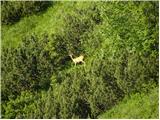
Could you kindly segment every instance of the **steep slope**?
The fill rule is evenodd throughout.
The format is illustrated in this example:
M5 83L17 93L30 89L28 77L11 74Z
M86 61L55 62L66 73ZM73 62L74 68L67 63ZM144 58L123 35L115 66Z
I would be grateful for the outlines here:
M158 109L158 97L159 91L158 93L158 88L153 88L155 89L151 89L149 93L135 94L131 95L130 97L126 98L117 105L114 108L99 116L100 119L109 119L107 118L114 119L118 119L116 118L123 119L147 119L157 119L159 118Z
M30 35L34 33L39 34L39 35L45 32L48 34L50 33L54 33L57 24L59 19L57 17L56 13L61 10L61 5L60 3L56 5L54 5L49 7L48 10L41 14L36 14L22 18L19 22L10 26L6 25L2 25L2 46L5 47L17 47L21 41L24 37Z
M134 93L140 93L147 85L146 90L151 89L152 84L158 87L158 67L159 69L158 58L159 55L158 50L158 11L158 2L119 2L113 1L115 2L60 2L48 8L48 10L42 14L29 16L22 19L17 23L11 26L2 26L2 47L3 49L2 56L2 118L97 118L99 114L109 110L122 101L124 97ZM69 56L69 53L73 53L74 57L83 54L85 63L74 66ZM149 116L143 116L140 112L139 117L147 118ZM153 112L157 115L157 110L148 112Z

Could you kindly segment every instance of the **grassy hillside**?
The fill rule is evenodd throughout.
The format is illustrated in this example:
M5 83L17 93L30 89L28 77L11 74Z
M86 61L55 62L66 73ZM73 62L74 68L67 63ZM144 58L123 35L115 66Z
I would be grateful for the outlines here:
M44 12L40 14L34 14L27 17L23 17L19 22L10 26L4 25L2 25L2 34L3 44L1 44L5 47L17 47L19 43L25 36L30 35L34 33L41 35L41 34L46 32L48 34L54 33L55 28L56 30L56 24L58 27L58 19L59 21L57 14L56 16L57 11L59 11L61 10L60 7L61 6L60 3L57 5L53 4L53 6L50 6L47 11Z
M129 97L124 98L124 100L114 107L114 108L99 116L100 119L109 119L107 118L114 119L134 119L132 118L137 119L154 119L159 117L158 110L158 100L159 102L158 95L159 95L158 88L155 88L145 94L143 93L139 94L134 94Z
M2 27L2 62L1 66L2 72L1 86L2 100L2 118L40 118L98 118L98 116L106 111L106 118L112 118L112 110L118 111L124 103L124 111L130 109L130 107L141 100L140 95L145 101L142 110L145 107L151 110L146 112L153 118L157 118L158 110L154 110L147 99L149 94L144 91L153 89L155 99L158 99L156 92L159 82L159 75L158 71L159 65L158 61L159 57L158 47L159 43L158 38L158 10L159 6L158 2L124 2L111 1L107 2L57 2L49 5L47 9L40 9L40 12L28 12L28 7L22 2L12 2L7 8L2 5L6 15L11 15L12 20L6 20ZM72 60L69 56L71 52L74 58L83 55L85 64L81 63L75 66ZM130 114L125 118L150 118L140 111L136 115ZM14 9L15 13L9 10L17 5L20 9ZM33 11L37 9L37 3L32 5ZM13 19L12 16L18 15L19 21ZM159 103L155 100L154 109ZM129 98L126 96L134 96ZM116 117L121 118L121 116Z

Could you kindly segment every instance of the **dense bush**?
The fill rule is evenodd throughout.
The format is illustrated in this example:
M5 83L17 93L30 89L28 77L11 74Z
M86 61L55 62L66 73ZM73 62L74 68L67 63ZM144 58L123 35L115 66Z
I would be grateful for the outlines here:
M36 91L40 89L48 89L49 87L50 81L50 77L52 74L55 67L54 59L50 57L49 52L46 48L46 46L49 40L48 36L44 34L42 38L40 40L37 36L33 35L30 37L25 38L19 48L14 49L16 48L5 49L4 47L2 54L2 85L3 83L2 92L2 100L7 100L10 95L16 95L20 93L21 91L26 90Z
M104 110L108 109L119 101L124 96L123 91L119 89L114 80L110 82L111 78L108 77L108 79L104 79L102 74L103 74L105 69L103 69L98 72L94 70L94 67L92 67L88 70L85 70L84 66L80 67L74 68L66 72L67 71L58 74L57 78L53 77L52 80L52 84L53 90L55 100L59 105L60 110L59 111L59 117L62 118L85 118L89 117L92 118L96 118L97 115ZM100 69L100 66L98 66L98 69ZM62 81L61 82L61 83L58 82ZM58 91L56 92L54 92L54 91Z
M1 14L2 12L1 16L2 24L12 24L20 20L21 17L30 15L31 14L39 12L44 10L53 3L48 1L43 2L45 1L1 1Z
M58 88L54 91L59 91L58 96L55 95L59 104L60 109L58 114L60 118L86 118L87 116L92 118L96 118L99 113L106 109L107 110L123 98L125 94L129 94L132 92L140 92L146 84L150 84L154 82L158 83L158 19L156 16L159 12L151 12L149 9L157 9L157 4L152 2L144 3L139 1L138 6L136 2L130 2L127 4L123 2L119 3L115 2L111 2L107 4L100 3L95 6L93 2L92 4L93 8L98 10L91 12L91 16L95 13L99 16L100 22L95 22L90 15L90 10L92 10L92 7L87 7L87 11L83 13L83 10L81 14L76 10L70 15L64 15L65 19L65 23L64 28L61 28L60 34L62 39L60 45L56 45L61 53L71 50L75 54L85 53L86 57L86 66L82 67L77 67L63 73L59 73L56 79L58 86ZM79 107L83 105L87 106L84 110ZM145 13L146 7L150 13L148 14ZM156 18L151 22L150 17ZM77 105L79 109L77 110L74 104L78 104ZM60 46L64 46L62 47L66 49L61 49ZM145 23L149 23L147 27ZM71 97L75 95L75 98ZM86 19L89 17L91 19ZM85 27L83 26L85 22ZM74 91L79 90L76 92Z
M58 29L57 33L53 36L56 38L54 38L57 42L55 46L57 51L57 52L61 52L63 54L67 54L70 52L75 53L73 54L77 55L81 53L85 53L85 47L84 47L86 40L87 42L86 35L87 34L93 30L94 26L98 25L102 22L98 8L95 3L92 3L92 6L90 6L86 8L84 6L84 9L73 8L72 12L64 12L62 17L63 23L62 27Z
M61 25L50 37L46 34L37 36L38 35L33 35L24 39L18 49L13 48L7 49L4 48L2 54L2 98L3 106L7 106L3 112L4 117L9 118L81 118L96 118L102 112L110 109L114 106L126 96L132 93L142 92L147 85L147 87L154 83L154 84L158 85L158 70L159 66L158 61L158 11L158 2L89 2L83 3L77 2L71 2L72 7L67 11L59 10ZM32 96L36 91L39 95L33 105L36 108L29 111L30 105L25 109L25 100L21 100L21 96L27 91L31 92L26 96ZM73 66L69 57L70 51L76 56L81 54L85 54L85 64L81 65ZM16 99L15 104L19 106L19 98L22 102L22 107L16 109L10 106L14 104L13 99ZM14 112L15 109L21 112ZM43 90L47 90L44 92L40 92Z

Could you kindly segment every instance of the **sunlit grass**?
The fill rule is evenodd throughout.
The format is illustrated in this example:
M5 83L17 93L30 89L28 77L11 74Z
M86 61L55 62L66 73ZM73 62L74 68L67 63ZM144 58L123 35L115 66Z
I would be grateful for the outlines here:
M61 9L56 8L61 6L60 3L58 4L52 6L54 7L50 7L45 13L38 15L34 15L22 18L20 21L10 26L3 25L2 28L2 46L5 47L17 47L20 42L25 36L33 34L37 34L39 35L44 33L48 33L49 34L54 33L54 32L56 28L55 26L58 25L58 20L56 12L56 10L60 10Z
M124 119L132 119L130 118L139 119L148 119L152 118L153 119L157 119L159 115L157 114L159 113L158 110L158 88L153 88L149 93L145 94L144 93L138 94L139 93L131 95L131 97L127 97L120 103L116 106L114 107L110 110L99 116L99 118L104 119L117 119L115 118Z

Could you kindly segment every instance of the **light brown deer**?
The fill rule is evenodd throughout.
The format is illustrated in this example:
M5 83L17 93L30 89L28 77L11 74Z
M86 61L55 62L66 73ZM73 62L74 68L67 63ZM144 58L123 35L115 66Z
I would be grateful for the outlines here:
M73 58L73 54L69 54L69 56L70 56L72 60L75 64L76 66L76 64L81 62L85 64L84 59L83 61L84 57L83 55L78 56L80 57Z

